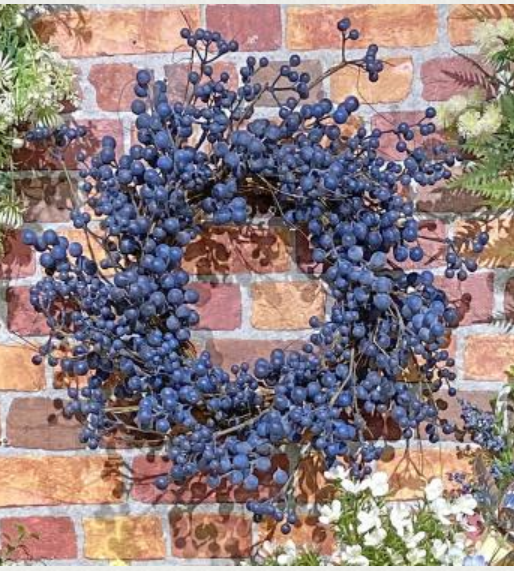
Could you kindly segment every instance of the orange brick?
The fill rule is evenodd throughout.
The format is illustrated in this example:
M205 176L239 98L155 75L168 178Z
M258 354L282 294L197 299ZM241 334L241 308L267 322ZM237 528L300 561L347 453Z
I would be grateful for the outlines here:
M95 237L88 234L83 230L79 229L71 229L59 232L59 234L67 238L71 244L71 242L78 242L83 246L84 254L98 263L107 257L106 252L100 243L95 238Z
M332 75L330 82L331 96L334 101L341 101L351 94L355 94L361 101L369 103L389 103L402 101L410 94L413 78L413 63L409 57L386 59L384 71L380 75L379 82L370 82L366 73L354 67L347 67Z
M31 358L35 353L34 349L26 345L0 345L0 386L0 390L31 391L38 391L44 389L45 385L44 367L32 365Z
M391 455L382 459L378 463L377 469L389 473L389 480L395 499L400 500L414 499L422 496L424 487L428 481L436 477L441 478L450 490L448 474L455 472L471 473L470 460L456 451L442 449L426 448L421 451L417 450L406 451L401 449L391 450Z
M134 559L141 560L163 559L166 554L162 527L160 519L154 516L143 516L131 517L121 516L119 517L101 519L97 518L84 518L83 522L85 541L84 554L87 559L109 559L130 561Z
M468 380L499 381L504 381L507 379L505 372L514 362L514 337L503 335L474 335L465 338L464 363L464 378Z
M89 75L89 80L95 89L96 95L96 100L98 108L106 111L124 111L129 110L132 102L135 98L133 88L137 71L137 67L129 63L115 63L111 64L97 64L92 66Z
M358 41L350 42L351 47L364 47L372 42L385 47L416 47L432 45L437 39L437 5L395 4L387 5L368 4L364 5L314 6L288 6L287 13L286 46L290 49L302 50L330 48L339 49L341 44L341 35L337 28L337 21L346 16L350 18L353 26L360 30L361 36Z
M309 328L309 318L313 316L324 317L325 295L319 282L280 282L274 283L266 282L253 284L252 289L253 304L252 309L252 326L258 329L283 329L290 330Z
M251 520L242 516L219 514L204 514L174 510L170 516L170 522L172 537L172 552L173 556L189 559L194 558L239 558L249 556L252 542L251 533Z
M486 224L479 221L464 221L459 223L455 230L456 239L468 239L476 236L480 231L485 230L489 233L489 241L482 254L479 255L478 260L481 267L504 268L509 268L514 267L514 220L506 216L501 216L491 221Z
M198 27L200 19L199 7L169 8L171 7L157 9L96 10L64 11L55 16L46 16L37 23L36 29L42 40L56 47L63 57L89 57L101 55L158 53L189 49L180 35L180 29L189 25L194 29Z
M22 457L0 457L0 507L31 506L45 506L65 504L91 504L120 503L123 492L123 487L119 470L121 459L116 456L111 457L101 456L43 457L26 456Z
M448 33L451 44L457 46L473 44L473 33L475 28L480 21L484 19L491 19L512 18L514 15L514 7L510 4L463 4L452 6L448 18Z
M291 234L286 228L261 228L248 226L243 228L209 228L186 249L183 266L188 272L203 275L238 273L259 273L286 272L290 269L291 261Z
M4 250L0 259L0 279L13 279L27 277L33 275L35 270L35 260L34 251L31 247L24 244L22 240L21 232L14 232L7 235L3 243Z

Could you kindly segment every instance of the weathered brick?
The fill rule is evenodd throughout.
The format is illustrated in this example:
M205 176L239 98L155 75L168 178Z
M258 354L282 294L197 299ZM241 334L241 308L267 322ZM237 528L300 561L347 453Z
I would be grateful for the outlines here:
M339 49L341 44L341 35L337 28L337 22L343 17L349 17L354 27L360 30L361 34L359 41L350 42L351 47L364 47L372 42L385 47L417 47L434 44L437 38L437 5L403 4L386 5L368 4L364 5L315 6L287 6L286 44L288 48L301 50L331 48Z
M35 353L33 348L27 345L0 345L0 370L5 374L0 374L0 391L10 390L17 391L25 391L30 392L42 390L45 386L45 374L43 366L36 366L32 364L31 359Z
M4 241L4 251L3 255L0 259L0 279L12 279L21 278L33 275L35 271L35 259L34 252L32 248L23 244L21 232L17 231L9 234Z
M364 103L389 103L402 101L410 94L413 78L413 63L410 57L399 57L385 60L385 67L378 82L369 81L367 74L361 70L351 66L345 68L331 76L330 81L331 98L335 101L342 101L350 95L355 95Z
M450 190L444 181L442 181L430 187L418 187L414 197L416 201L416 205L419 211L423 212L457 214L472 213L484 206L484 202L480 197L463 190ZM457 169L454 169L454 176L458 176Z
M514 338L507 335L472 335L465 338L464 361L464 371L463 376L465 380L492 381L504 381L507 379L505 372L514 362Z
M83 518L84 536L84 554L87 559L108 559L128 561L133 560L144 560L163 559L166 554L163 531L160 518L155 516L143 516L121 516L110 518Z
M78 421L64 418L63 413L64 402L60 399L38 398L27 398L16 398L10 406L7 421L7 437L8 445L15 447L33 449L64 450L82 447L78 438L80 427Z
M250 499L267 498L277 493L277 486L272 483L271 473L264 475L258 490L251 492L247 491L241 486L231 485L226 478L222 479L221 485L214 489L209 486L205 476L196 477L181 486L171 483L165 492L158 490L154 483L156 477L169 473L171 466L170 462L165 461L161 458L147 455L135 458L133 465L133 481L132 496L138 501L148 503L190 504L194 505L216 503L244 503ZM287 469L288 464L287 457L281 455L274 459L274 465Z
M428 101L446 101L456 94L465 93L471 88L483 88L487 83L486 76L481 65L475 65L474 60L466 59L461 56L444 56L434 58L424 62L421 67L421 78L423 85L422 96Z
M291 234L284 228L261 228L248 226L243 228L208 228L200 237L187 247L184 257L183 268L192 273L202 275L252 273L281 273L286 272L290 269L291 261Z
M495 393L491 391L481 391L475 390L471 391L459 390L456 397L450 397L445 390L434 394L434 403L438 409L440 418L455 423L456 426L462 428L463 422L461 415L462 408L460 404L461 400L468 402L477 406L484 410L491 410L491 400L495 397ZM441 433L441 437L447 440L463 439L461 433L457 433L446 436ZM423 437L426 438L426 433L423 432Z
M313 316L324 317L325 295L321 286L318 282L264 282L252 285L252 325L257 329L284 329L289 330L309 328L309 318Z
M502 215L485 223L475 220L462 221L457 224L455 231L456 238L459 240L472 238L476 236L480 231L485 230L489 233L489 241L484 250L479 256L478 260L481 267L502 268L509 268L514 267L514 220L506 215ZM469 249L465 250L469 253Z
M323 264L321 263L314 262L312 257L313 249L311 246L308 235L302 231L296 232L296 261L301 272L311 275L318 275L322 273L323 269Z
M451 6L448 18L448 33L451 44L455 46L468 45L473 43L473 34L475 27L479 24L480 20L489 19L495 20L507 17L510 18L514 17L514 9L512 5L508 4L463 4Z
M173 63L164 66L165 76L168 83L168 97L172 100L184 101L187 94L186 92L188 84L188 75L191 70L199 71L199 66L195 64L192 68L189 55L181 55L173 59ZM229 74L229 79L226 85L232 89L237 89L239 82L239 74L238 69L233 63L226 61L220 61L212 63L213 73L213 78L218 79L221 73L225 72ZM189 84L189 94L191 94L191 87Z
M196 329L219 330L232 330L240 327L242 310L241 305L241 293L238 285L232 284L210 283L195 283L190 286L199 293L200 298L197 304L193 306L200 316L200 322Z
M424 259L420 262L414 262L409 259L401 265L406 268L431 268L444 266L444 258L446 251L446 246L443 242L447 235L447 227L445 223L440 220L421 220L419 223L419 245L423 248L424 254Z
M194 29L198 27L200 20L199 7L168 7L159 9L92 10L79 10L60 12L57 17L53 16L44 17L37 22L36 29L41 39L56 47L62 56L76 58L103 55L156 53L190 49L180 37L180 29L189 25Z
M424 113L420 111L394 111L392 112L382 113L375 115L372 119L372 126L383 131L389 131L396 128L402 122L406 122L410 125L414 125L424 117ZM398 137L392 133L384 133L380 140L380 147L379 151L386 159L397 160L406 158L406 154L396 151L396 145L398 141ZM441 143L442 139L441 135L437 133L427 137L421 137L418 130L415 130L415 137L411 144L412 147L422 146L429 149L436 144Z
M88 129L87 135L83 138L77 140L67 148L60 157L56 157L49 153L44 147L36 148L32 146L24 148L16 152L14 157L17 164L21 170L34 170L45 171L58 169L63 170L63 164L69 169L78 169L79 165L76 159L78 151L84 151L88 157L97 152L101 147L101 141L103 136L108 135L113 136L117 142L116 152L120 155L123 151L123 126L120 120L112 119L96 119L94 120L81 120L77 122Z
M13 517L0 519L0 534L5 545L8 536L13 542L17 538L19 525L23 528L27 537L23 541L23 545L12 553L11 560L27 560L36 561L44 559L75 559L77 555L77 539L74 525L71 519L67 517ZM37 535L37 537L28 537L29 534Z
M67 229L59 231L59 235L67 238L71 244L71 242L77 242L82 245L84 254L98 263L108 257L104 248L94 237L88 234L83 229ZM90 229L94 231L94 227Z
M296 341L270 340L261 340L221 339L208 339L206 349L210 352L213 363L224 368L228 371L231 365L246 362L252 365L258 357L269 358L272 351L277 348L281 349L285 351L298 349L301 343Z
M170 522L172 537L172 556L188 559L195 558L239 558L249 556L252 542L251 533L251 520L244 517L230 514L203 514L192 512L181 511L177 509L172 511L170 518Z
M506 317L511 321L514 317L514 279L512 278L508 280L508 281L505 287L504 302L504 310Z
M458 310L461 325L469 325L477 323L487 323L492 321L492 317L494 301L494 273L490 272L471 275L465 282L454 279L448 279L436 275L435 284L447 293L450 300L455 303Z
M42 314L36 313L30 302L29 295L30 287L12 287L7 289L6 298L8 304L7 319L8 330L23 336L38 335L45 335L49 331L45 318Z
M119 503L124 492L119 469L121 460L118 456L99 456L75 456L36 457L32 456L8 457L0 457L0 507L33 506L48 506L64 504L92 504Z
M298 523L293 526L290 534L284 535L280 530L282 523L277 523L269 518L264 521L258 528L259 534L259 541L271 541L277 545L282 545L291 539L297 545L307 549L311 549L315 552L325 555L329 555L333 553L335 548L335 540L333 532L330 527L319 523L317 516L304 516L299 518Z
M261 85L271 84L279 75L281 66L289 62L285 60L280 61L271 61L268 67L260 70L256 77ZM301 62L301 71L309 73L313 81L323 74L323 67L320 60L306 59ZM265 93L257 100L256 107L276 107L277 103L271 94ZM325 96L323 84L319 82L318 86L312 89L306 102L313 102L317 101ZM285 104L286 100L294 94L289 91L276 91L275 96L281 104ZM290 87L292 83L287 79L282 77L276 82L276 87L281 88Z
M258 51L279 49L282 38L280 4L257 4L255 5L207 5L206 10L207 27L218 31L228 40L233 39L238 40L241 51Z
M135 83L135 77L138 69L135 65L128 63L111 63L107 64L96 64L92 66L89 75L89 80L95 89L96 97L96 102L99 109L106 111L125 111L129 110L132 102L135 98L133 87Z
M389 484L396 500L407 500L422 497L424 487L428 481L436 477L441 478L448 488L452 488L448 478L449 473L458 472L471 473L470 459L455 450L441 448L437 449L425 447L422 451L413 450L389 449L390 454L378 462L377 470L386 471L389 475Z
M39 222L44 223L61 222L65 222L69 221L70 211L73 205L71 197L69 183L61 177L55 178L47 177L34 177L28 178L23 178L16 182L17 190L23 195L26 205L26 209L24 213L24 218L26 222Z

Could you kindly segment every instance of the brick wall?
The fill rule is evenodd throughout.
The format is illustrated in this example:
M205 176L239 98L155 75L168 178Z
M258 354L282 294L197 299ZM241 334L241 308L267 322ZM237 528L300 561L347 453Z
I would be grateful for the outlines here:
M0 533L9 532L17 522L42 535L39 541L30 541L29 552L34 558L72 562L113 559L217 562L248 556L253 543L274 530L253 525L242 507L247 496L240 490L220 489L210 494L201 480L184 489L173 488L159 497L151 481L164 467L140 450L117 449L86 452L76 440L77 425L61 416L66 380L32 364L30 343L38 343L46 327L28 306L28 287L41 275L32 252L15 238L9 242L6 256L0 264ZM215 28L239 40L242 50L263 52L279 65L294 49L304 54L313 73L322 72L339 60L336 20L347 14L363 33L356 49L375 41L389 64L379 84L371 84L351 71L338 74L322 83L322 92L337 99L354 90L371 105L362 107L364 119L378 125L413 117L430 102L445 100L460 89L454 72L469 69L453 50L472 53L471 32L474 22L465 6L407 5L287 6L272 5L242 6L162 7L143 9L120 6L86 10L45 21L40 28L41 35L53 42L77 70L83 100L74 117L91 125L96 136L112 131L126 150L131 141L130 84L136 69L144 66L169 79L173 89L179 90L187 55L177 50L179 30L185 22ZM222 365L268 353L274 345L288 346L306 337L308 316L324 313L326 300L304 243L285 229L272 223L243 229L214 229L189 248L185 263L199 285L202 326L194 335L198 346L208 348ZM457 362L458 384L467 397L484 402L504 378L504 370L514 359L510 330L496 326L496 320L514 315L514 233L510 218L498 219L481 270L463 285L447 284L466 315L451 344ZM47 165L48 172L33 174L26 171L19 183L28 197L26 225L38 229L52 227L69 232L68 213L70 198L62 174ZM421 191L416 200L427 221L427 231L453 236L476 226L477 199L449 194L442 188ZM454 442L447 441L436 447L423 443L424 453L414 452L407 463L398 450L387 466L394 474L403 497L411 496L419 478L413 465L420 466L426 475L440 474L464 463L456 457ZM301 480L301 498L306 508L327 491L319 474L309 469ZM330 546L329 533L307 517L294 534L304 542ZM227 58L234 68L246 58L245 52ZM505 8L484 11L496 18ZM24 168L41 163L32 155ZM456 414L455 403L444 414ZM25 336L30 344L20 342L18 335Z

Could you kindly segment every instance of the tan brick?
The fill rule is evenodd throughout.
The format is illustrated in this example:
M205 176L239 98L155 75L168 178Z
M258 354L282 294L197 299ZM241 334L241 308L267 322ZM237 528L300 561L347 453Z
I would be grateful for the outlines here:
M253 284L252 289L253 304L252 309L252 325L258 329L283 329L290 330L309 328L309 317L314 316L322 317L324 315L325 295L319 282L265 282Z
M117 456L98 456L91 457L71 456L39 457L29 456L0 458L0 507L33 506L45 506L65 504L91 504L120 503L123 492L123 487L119 470L121 459Z
M65 11L55 15L46 16L37 23L36 29L42 40L56 47L63 57L91 57L101 55L128 54L138 54L156 52L170 52L189 49L180 35L180 29L189 25L194 29L198 27L200 19L199 7L168 7L157 9L95 10Z
M448 34L451 44L455 46L468 45L473 43L473 32L480 20L489 19L495 20L507 17L510 18L514 17L514 7L510 4L462 4L451 6L448 18Z
M120 516L111 518L84 518L83 522L85 542L84 549L84 554L87 559L108 559L129 561L134 559L141 560L163 559L166 554L162 525L159 518L155 516Z
M31 359L35 353L34 349L26 345L0 345L0 390L31 391L38 391L44 389L45 385L45 375L43 366L36 366L32 364Z
M362 102L371 103L389 103L402 101L410 94L413 78L413 63L411 58L407 57L393 58L384 61L385 69L380 75L379 81L375 82L369 81L367 74L361 70L354 67L347 67L332 75L330 80L331 98L335 101L343 101L347 96L355 94Z
M437 5L395 4L388 5L366 4L361 5L289 6L287 12L286 44L288 48L301 50L331 48L339 49L341 44L341 35L337 28L337 22L343 17L350 17L353 26L360 30L361 34L359 41L350 42L351 47L364 47L372 42L385 47L417 47L434 44L437 38Z
M464 378L468 380L499 381L504 381L507 379L505 372L510 366L514 364L514 337L506 335L474 335L466 337L465 341L464 358Z
M452 489L447 475L454 472L471 473L470 459L453 450L439 449L430 449L426 447L421 451L415 450L408 451L400 449L390 449L391 454L378 462L377 469L388 472L390 485L396 500L407 500L422 497L424 487L428 481L437 477L442 479L448 489Z

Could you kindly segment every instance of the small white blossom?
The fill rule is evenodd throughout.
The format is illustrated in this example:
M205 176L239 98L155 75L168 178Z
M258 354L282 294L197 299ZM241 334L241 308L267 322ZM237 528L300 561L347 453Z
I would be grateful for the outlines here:
M364 534L376 527L381 527L380 510L375 505L368 510L360 510L357 514L357 519L359 523L356 531L360 534Z
M297 550L296 546L292 540L288 540L284 545L282 549L282 553L277 557L277 561L278 565L283 566L291 565L297 557Z
M478 504L475 498L469 494L459 496L453 503L452 506L452 510L454 515L462 517L464 515L469 516L473 515Z
M353 495L357 495L368 489L369 485L369 480L364 480L360 482L356 482L348 478L341 481L341 486L344 491Z
M419 532L414 535L410 536L406 538L405 543L408 549L413 549L417 547L425 538L427 533L423 532Z
M362 553L362 547L359 545L350 545L345 547L340 553L341 561L347 565L356 566L369 566L369 561Z
M408 551L406 558L410 566L415 566L424 563L426 559L427 553L425 549L415 548Z
M374 497L382 497L387 495L389 491L388 476L386 472L374 472L369 481L369 488L371 492Z
M444 498L441 497L431 502L430 507L432 511L436 517L441 523L445 525L449 525L452 523L450 518L453 514L453 509L451 504Z
M392 525L400 537L404 537L407 531L412 530L412 513L410 507L406 504L399 502L395 502L392 506L390 512L390 520Z
M364 536L364 545L371 547L377 547L381 545L387 536L387 532L381 527L377 527L371 531Z
M435 539L432 543L432 553L435 558L440 561L441 561L447 552L448 551L448 547L447 543L439 539Z
M325 479L333 481L334 480L343 480L347 479L350 471L340 464L336 464L329 469L329 470L324 472Z
M340 501L336 499L337 500L333 500L331 504L322 506L320 509L320 515L319 520L321 524L329 525L338 521L342 514L342 506Z
M426 485L425 490L425 496L428 502L431 502L443 496L444 489L443 481L439 478L434 478Z

